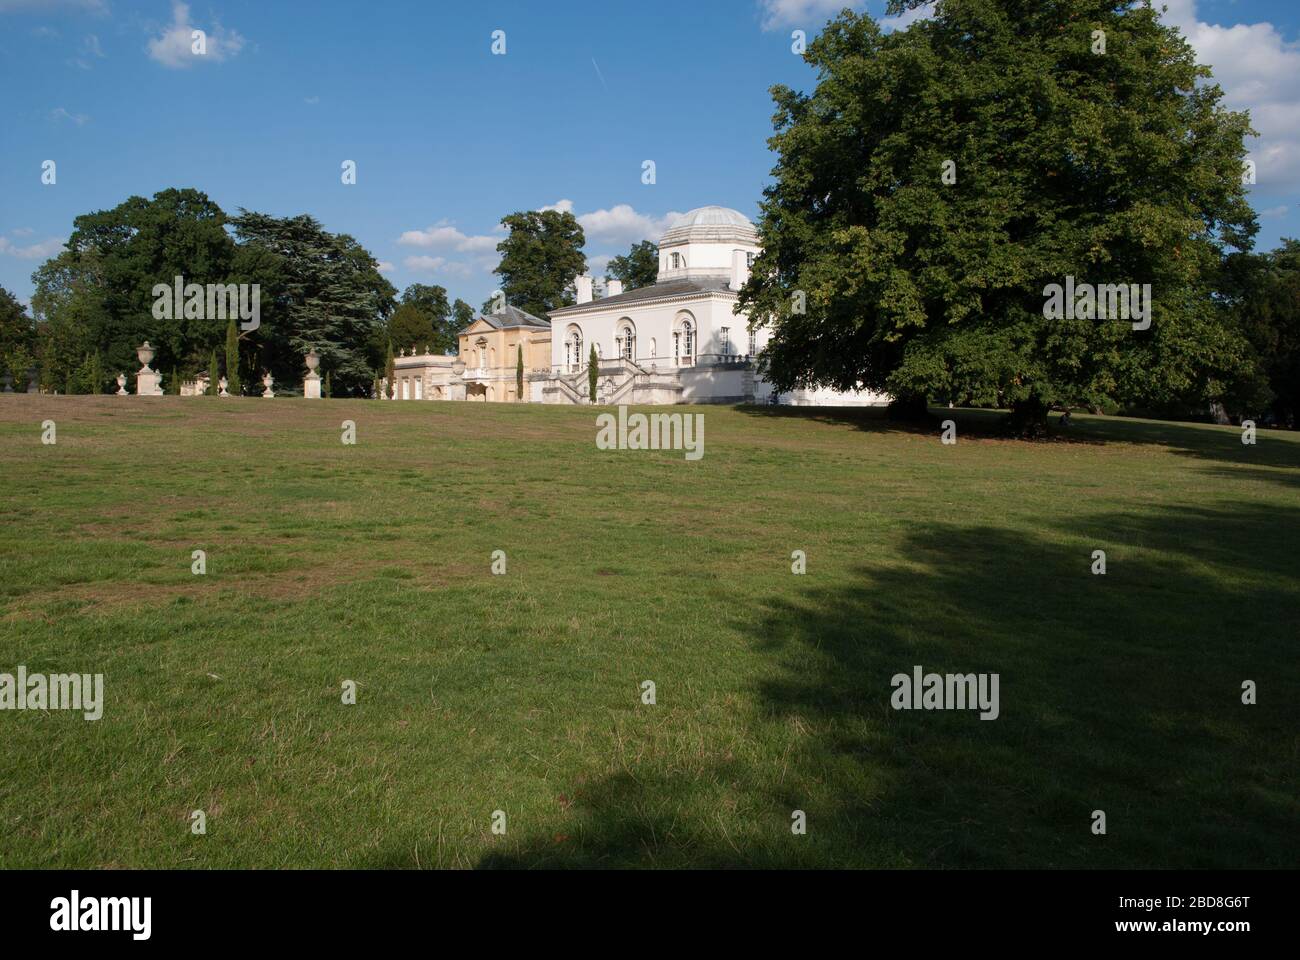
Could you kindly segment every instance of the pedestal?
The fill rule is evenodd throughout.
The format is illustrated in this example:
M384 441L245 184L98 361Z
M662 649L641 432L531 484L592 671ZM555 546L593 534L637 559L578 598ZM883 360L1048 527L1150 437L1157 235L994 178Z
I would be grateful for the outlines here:
M304 378L303 388L305 399L319 399L322 397L321 388L321 376L312 370Z
M163 391L161 387L162 374L152 371L146 372L142 371L136 375L137 387L136 393L140 396L163 396Z

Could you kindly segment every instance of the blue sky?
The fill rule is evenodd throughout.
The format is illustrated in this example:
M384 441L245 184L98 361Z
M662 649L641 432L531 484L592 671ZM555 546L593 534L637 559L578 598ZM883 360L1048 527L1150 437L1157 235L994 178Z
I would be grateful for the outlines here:
M240 206L277 215L312 213L330 230L351 233L372 251L395 286L437 282L477 307L494 290L498 220L510 211L560 205L580 216L593 272L638 239L656 239L671 214L714 202L752 215L770 174L771 84L810 88L814 74L790 51L792 29L814 33L845 0L706 0L514 2L414 0L293 3L233 0L181 4L162 0L0 0L0 284L28 300L32 271L68 237L74 216L172 186L201 188L231 214ZM1181 26L1224 85L1232 107L1249 107L1262 136L1254 148L1260 175L1252 197L1261 216L1260 249L1300 231L1300 7L1291 0L1167 0L1167 18ZM207 56L194 58L188 47L194 28L207 32ZM357 161L357 185L340 183L340 164ZM41 185L41 163L57 162L57 185ZM505 30L506 55L490 52L494 30ZM656 184L641 183L644 160L656 163ZM855 5L883 16L884 0Z

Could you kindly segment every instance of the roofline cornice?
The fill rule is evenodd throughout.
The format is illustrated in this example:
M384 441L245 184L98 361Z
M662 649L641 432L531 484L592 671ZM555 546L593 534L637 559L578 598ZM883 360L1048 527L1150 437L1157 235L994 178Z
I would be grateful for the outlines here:
M600 309L613 309L625 307L632 309L647 305L661 304L682 300L713 298L736 300L738 296L737 292L725 289L703 290L641 299L621 304L609 304L610 297L593 301L589 304L574 305L549 312L548 316L579 316L594 312ZM608 304L602 308L601 304Z

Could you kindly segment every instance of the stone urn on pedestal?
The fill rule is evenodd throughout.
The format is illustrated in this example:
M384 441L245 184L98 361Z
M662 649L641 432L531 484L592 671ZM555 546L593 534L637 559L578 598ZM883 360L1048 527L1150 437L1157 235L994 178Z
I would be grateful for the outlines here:
M155 356L155 351L146 339L144 344L137 349L137 356L142 366L136 376L137 384L137 396L160 396L164 394L161 385L163 379L161 374L152 370L148 365Z
M265 389L262 395L265 398L273 398L275 395L273 391L273 376L268 370L261 379Z
M321 361L313 347L306 356L305 361L308 371L304 378L304 399L321 399L321 378L317 370Z
M126 383L126 375L123 373L119 373L116 377L117 388L116 395L120 396L129 395L125 387Z
M3 392L8 393L12 393L13 389L12 385L13 381L12 375L6 371L2 378L3 384Z
M39 393L38 372L36 366L32 366L28 372L27 394L35 394Z
M219 381L219 397L229 398L231 396L228 392L228 379L225 377L221 377Z

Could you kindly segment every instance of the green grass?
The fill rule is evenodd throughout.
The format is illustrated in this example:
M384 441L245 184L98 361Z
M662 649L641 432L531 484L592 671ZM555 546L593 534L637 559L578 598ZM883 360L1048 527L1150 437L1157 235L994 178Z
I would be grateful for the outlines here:
M106 712L98 723L69 712L0 712L0 867L368 867L583 866L1276 867L1300 864L1297 613L1300 608L1300 436L1264 431L1252 448L1231 428L1077 417L1070 442L1026 443L978 435L990 414L958 411L958 445L863 414L704 408L706 455L691 463L679 452L599 452L593 410L479 404L0 396L0 670L104 673ZM916 664L937 672L999 672L1002 716L890 710L890 677ZM191 810L207 811L207 836L189 833ZM341 420L356 420L358 445L340 444ZM791 835L791 810L807 811L808 835ZM1090 575L1093 549L1107 551L1108 575ZM1092 810L1106 810L1108 835L1091 835ZM57 421L57 445L40 444L43 419ZM192 550L207 551L207 576L191 574ZM490 575L492 551L507 552L508 574ZM344 679L360 685L355 707L340 703ZM807 551L807 575L791 574L791 551ZM1239 702L1246 679L1258 683L1258 705ZM644 679L657 683L657 705L640 703ZM490 832L495 809L508 813L508 833Z

